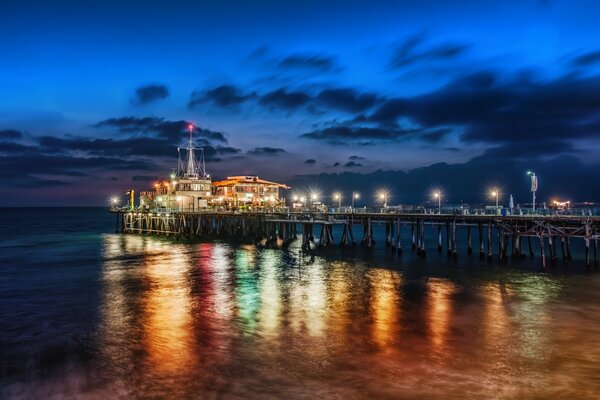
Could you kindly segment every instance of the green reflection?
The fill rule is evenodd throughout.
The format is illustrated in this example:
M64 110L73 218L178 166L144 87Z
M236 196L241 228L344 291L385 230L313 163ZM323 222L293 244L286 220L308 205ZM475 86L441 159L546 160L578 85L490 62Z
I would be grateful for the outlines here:
M246 249L242 249L235 252L235 261L236 281L235 294L238 317L243 326L243 332L246 334L252 334L256 331L258 324L258 313L261 306L260 292L258 284L255 259L254 254Z

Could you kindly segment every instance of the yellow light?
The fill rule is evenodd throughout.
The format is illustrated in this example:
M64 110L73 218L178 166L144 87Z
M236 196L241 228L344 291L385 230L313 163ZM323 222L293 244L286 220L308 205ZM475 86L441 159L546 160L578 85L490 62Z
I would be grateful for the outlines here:
M356 199L360 198L360 194L359 193L355 193L354 196L355 200Z
M181 196L177 196L176 199L177 201L181 201L182 199L182 197Z

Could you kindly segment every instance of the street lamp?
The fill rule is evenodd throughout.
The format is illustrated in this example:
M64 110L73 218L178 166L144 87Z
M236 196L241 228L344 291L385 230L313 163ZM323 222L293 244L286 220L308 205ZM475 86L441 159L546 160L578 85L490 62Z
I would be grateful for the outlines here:
M354 210L355 199L359 199L360 198L360 194L357 192L353 192L352 195L352 209Z
M387 208L388 193L386 192L381 192L380 191L379 196L383 203L383 207L386 208Z
M441 192L439 191L437 191L433 193L433 197L438 200L438 214L441 214Z
M490 193L491 196L494 197L495 197L495 202L496 210L498 209L498 205L499 191L498 189L493 189Z
M337 192L335 194L334 192L333 198L338 201L338 209L341 209L341 193Z
M318 200L318 195L316 193L312 193L314 194L311 194L311 199L314 203L315 202Z
M111 199L111 203L113 207L115 207L118 201L118 198L114 197L112 198Z
M526 174L531 176L531 182L532 202L532 209L534 213L535 211L536 193L538 186L538 182L536 174L532 171L528 171Z

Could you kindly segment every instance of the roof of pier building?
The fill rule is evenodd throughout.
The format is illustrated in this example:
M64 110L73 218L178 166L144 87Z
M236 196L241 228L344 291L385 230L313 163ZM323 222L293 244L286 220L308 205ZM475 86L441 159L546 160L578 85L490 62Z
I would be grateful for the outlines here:
M255 184L269 186L276 186L283 189L290 189L290 187L284 184L274 182L262 179L257 176L230 176L224 180L212 182L212 185L216 187L223 186L233 186L239 184Z

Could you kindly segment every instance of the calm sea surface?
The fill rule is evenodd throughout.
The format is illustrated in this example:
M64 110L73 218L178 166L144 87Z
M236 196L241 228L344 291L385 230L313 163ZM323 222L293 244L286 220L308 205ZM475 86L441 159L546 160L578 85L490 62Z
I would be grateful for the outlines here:
M220 242L190 244L171 242L155 237L114 234L114 218L103 209L0 209L0 398L153 399L199 398L204 399L306 399L329 398L434 399L492 398L507 399L600 399L600 272L585 272L580 259L566 265L560 262L540 273L538 258L504 264L483 262L461 250L456 262L436 253L434 237L428 241L431 248L425 259L417 258L408 248L401 258L387 254L380 239L374 251L354 250L304 254L296 246L283 250Z

